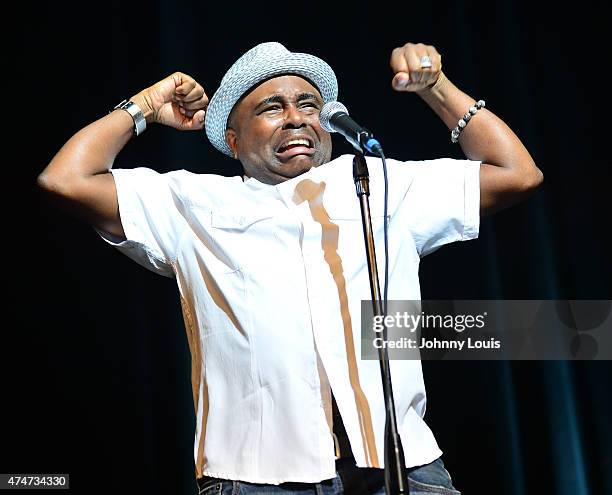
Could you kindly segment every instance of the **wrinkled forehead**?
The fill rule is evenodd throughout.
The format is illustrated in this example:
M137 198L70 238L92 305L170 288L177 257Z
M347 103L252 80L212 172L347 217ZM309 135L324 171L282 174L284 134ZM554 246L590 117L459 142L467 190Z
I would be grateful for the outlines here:
M233 114L237 112L242 106L256 105L261 101L276 94L286 95L290 96L305 93L313 93L319 100L323 100L322 96L318 88L308 79L300 75L294 74L275 75L258 83L245 92L236 103L232 109L228 118L228 123L231 119Z

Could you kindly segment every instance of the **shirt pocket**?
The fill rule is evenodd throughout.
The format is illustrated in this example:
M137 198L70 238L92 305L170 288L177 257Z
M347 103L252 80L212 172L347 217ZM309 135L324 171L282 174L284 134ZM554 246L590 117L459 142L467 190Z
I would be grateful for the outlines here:
M191 235L185 235L182 240L181 247L181 255L186 258L201 266L200 270L207 269L211 275L234 274L239 274L246 263L248 258L252 256L249 245L249 240L252 236L251 228L272 215L266 213L242 214L238 212L227 211L221 208L215 209L195 204L191 204L189 220Z
M338 250L341 255L348 274L356 273L366 265L366 257L363 224L360 210L358 205L355 209L340 209L330 212L329 221L338 228ZM418 273L418 264L420 260L416 251L413 240L407 228L403 228L403 219L401 215L391 216L390 211L387 217L389 246L388 244L389 265L395 267L399 273ZM385 249L384 222L385 218L383 205L371 205L370 213L378 270L382 285L382 277L385 264L384 259ZM411 266L409 271L403 272L401 268L408 262ZM354 253L350 256L346 256L348 252Z
M260 213L255 212L250 214L234 214L222 212L211 211L211 226L216 229L241 232L245 231L255 224L264 220L270 219L273 215L262 212Z
M330 223L338 225L341 229L343 227L353 233L357 230L362 233L363 231L361 210L358 208L355 209L338 209L331 212L330 211L329 218ZM373 231L376 233L382 232L384 225L384 216L382 208L380 210L371 208L370 213L370 217Z
M268 221L274 216L267 212L255 212L234 214L230 212L216 211L210 211L210 234L213 241L218 258L224 262L228 268L247 271L259 262L269 247L265 244L271 241L271 226Z
M328 215L331 221L332 220L361 221L362 218L360 204L358 198L354 197L349 201L345 201L341 203L330 203L325 206ZM370 215L373 220L376 218L382 221L384 214L384 204L380 201L369 200L369 205ZM390 215L391 211L388 212Z

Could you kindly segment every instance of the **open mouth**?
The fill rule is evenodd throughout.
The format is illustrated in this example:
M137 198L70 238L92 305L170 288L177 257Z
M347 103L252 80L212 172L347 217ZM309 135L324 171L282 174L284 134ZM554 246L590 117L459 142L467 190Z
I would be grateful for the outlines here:
M304 137L296 138L289 139L281 143L276 152L277 155L282 158L288 158L299 155L311 155L315 153L314 144L311 139Z

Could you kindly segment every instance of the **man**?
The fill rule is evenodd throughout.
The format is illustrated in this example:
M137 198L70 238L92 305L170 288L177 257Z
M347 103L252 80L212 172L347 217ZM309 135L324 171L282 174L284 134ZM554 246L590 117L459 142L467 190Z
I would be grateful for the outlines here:
M200 493L230 493L239 483L249 492L381 493L385 414L378 362L360 360L360 301L370 297L359 210L351 175L351 155L331 161L331 138L318 123L322 105L337 98L337 81L331 68L315 56L290 52L279 43L264 43L248 51L229 69L209 105L204 89L190 76L177 72L132 97L130 103L82 129L65 144L39 177L39 185L65 207L92 224L107 241L148 268L177 280L192 358L192 383L197 422L194 455ZM441 159L422 162L389 161L389 299L419 300L418 265L420 258L446 243L477 237L480 214L491 213L523 199L541 183L543 176L516 135L497 117L454 86L441 72L441 57L433 46L409 43L391 53L394 91L417 93L454 132L468 160ZM129 140L153 122L184 130L205 130L210 141L220 151L241 161L245 177L226 177L177 171L161 175L149 169L110 170L116 156ZM440 459L441 452L424 420L425 394L420 361L391 361L397 417L412 493L457 493ZM369 159L372 197L382 198L383 185L379 159ZM384 222L379 200L371 202L375 241L381 245ZM364 483L349 486L357 478Z

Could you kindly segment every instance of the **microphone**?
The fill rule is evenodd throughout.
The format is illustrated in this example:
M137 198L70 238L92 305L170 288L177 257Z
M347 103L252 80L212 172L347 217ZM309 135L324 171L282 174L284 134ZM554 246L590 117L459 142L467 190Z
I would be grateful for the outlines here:
M362 152L364 148L368 151L372 153L380 156L382 149L381 145L368 130L358 124L349 116L347 108L341 103L336 101L332 101L325 104L322 109L319 116L321 127L329 133L338 132L344 136L356 149Z

